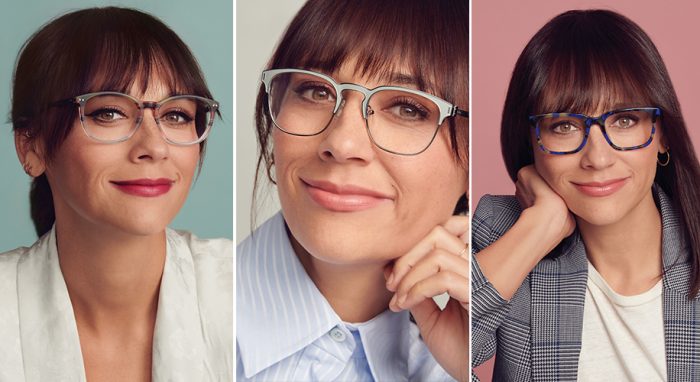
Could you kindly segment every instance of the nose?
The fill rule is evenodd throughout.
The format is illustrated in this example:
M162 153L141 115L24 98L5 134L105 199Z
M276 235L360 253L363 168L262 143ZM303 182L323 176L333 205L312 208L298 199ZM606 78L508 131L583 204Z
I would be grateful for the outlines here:
M368 135L366 126L366 122L362 114L362 108L363 94L349 90L345 90L341 104L331 120L328 127L324 132L321 144L319 145L318 154L323 160L342 162L367 162L373 159L375 155L375 151Z
M582 151L581 166L584 168L597 170L606 168L615 163L615 151L607 141L602 131L602 128L599 124L595 123L590 127L588 139Z
M155 112L152 107L143 111L141 123L134 135L127 141L132 143L130 154L130 159L134 162L139 162L147 160L155 161L167 158L169 154L169 145L163 136L155 119Z

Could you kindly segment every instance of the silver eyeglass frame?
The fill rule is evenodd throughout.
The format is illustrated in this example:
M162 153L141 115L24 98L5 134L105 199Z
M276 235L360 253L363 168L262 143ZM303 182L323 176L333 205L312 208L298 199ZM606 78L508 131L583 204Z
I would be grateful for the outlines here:
M131 138L142 125L144 114L144 110L149 108L153 110L154 114L154 119L164 140L170 144L177 146L190 146L200 143L206 139L211 130L219 105L216 101L203 97L192 95L178 95L166 98L158 102L148 101L142 101L124 93L108 91L89 93L77 96L71 99L79 107L79 116L82 128L85 134L90 138L98 142L106 144L114 144L126 141ZM85 116L85 104L92 98L105 95L122 96L131 100L138 106L140 114L135 123L135 126L127 136L116 140L107 140L101 139L92 135L86 125L84 120ZM197 140L185 143L173 141L168 138L160 123L158 116L158 110L164 103L183 98L193 98L203 102L209 106L211 115L204 132Z
M434 95L422 91L409 88L394 86L380 86L370 89L354 83L338 83L330 76L318 72L307 70L287 68L288 69L272 69L263 71L261 77L261 81L264 85L267 98L267 104L268 112L275 126L280 130L288 134L296 136L314 136L323 133L328 127L334 116L340 108L344 100L343 91L348 90L359 92L363 95L363 99L361 107L362 114L367 132L373 144L383 150L393 154L407 156L412 156L420 154L429 148L435 138L440 127L446 118L457 116L469 117L468 111L463 110L451 103ZM414 153L403 153L390 150L377 143L371 133L368 122L368 115L369 101L376 92L390 90L407 92L427 99L433 102L438 108L440 113L437 124L430 140L423 149ZM271 104L269 98L273 78L278 74L296 73L305 74L316 76L325 80L333 86L336 94L335 106L327 124L320 131L310 134L300 134L290 132L278 125L271 108Z

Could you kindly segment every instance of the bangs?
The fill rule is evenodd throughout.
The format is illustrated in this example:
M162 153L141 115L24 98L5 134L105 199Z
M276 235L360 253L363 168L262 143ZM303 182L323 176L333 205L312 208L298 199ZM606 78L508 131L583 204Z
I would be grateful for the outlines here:
M548 66L540 70L534 83L533 114L541 114L553 112L568 112L589 114L624 107L654 106L653 90L649 80L657 75L655 68L650 66L640 41L629 40L629 34L616 29L616 24L600 25L600 20L590 24L585 21L577 20L564 28L555 36L549 35L547 45L539 61Z
M125 8L108 7L85 9L66 14L50 21L29 38L20 51L15 69L12 102L12 121L15 129L25 129L44 143L46 159L51 160L55 152L69 134L77 116L77 109L73 107L55 107L69 103L62 102L83 94L101 91L113 91L129 94L134 87L143 94L156 78L170 95L190 94L208 98L212 98L198 64L189 49L179 37L159 19L136 10ZM201 142L200 150L204 151L205 143Z
M50 57L45 57L52 67L46 70L53 73L49 78L49 87L61 94L52 94L47 103L69 98L82 94L100 91L113 91L127 93L135 86L144 93L155 77L173 94L191 94L211 98L200 68L188 48L175 33L155 17L134 10L108 7L79 11L65 16L54 27L56 36L72 36L68 39L53 38L52 44L62 44L62 49L43 49L47 52L52 52Z
M397 75L408 76L419 90L429 92L465 108L467 104L468 74L467 70L468 60L468 10L465 2L453 2L401 1L392 0L388 1L355 1L333 2L309 1L291 23L270 64L270 68L298 68L334 73L343 65L351 62L355 64L354 71L356 75L391 82ZM455 73L463 74L463 78L453 78ZM461 28L466 33L454 33Z
M615 59L608 61L584 56L561 58L553 63L543 84L543 90L535 101L534 114L542 114L554 112L566 112L593 115L597 113L625 107L653 106L652 101L641 78L635 78L634 70L630 71L628 67L615 66Z
M102 91L113 91L129 94L134 87L141 93L134 96L142 96L156 78L170 95L195 93L195 86L184 82L175 69L172 59L164 54L163 48L150 41L140 40L136 45L127 38L121 39L106 35L104 41L95 41L98 49L92 51L93 55L88 61L81 79L82 88L77 92L81 94Z

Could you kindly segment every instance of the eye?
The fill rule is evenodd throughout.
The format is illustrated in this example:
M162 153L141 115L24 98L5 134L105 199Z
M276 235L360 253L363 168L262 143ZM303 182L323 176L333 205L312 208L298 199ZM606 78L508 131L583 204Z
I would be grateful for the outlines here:
M161 121L166 123L169 125L182 125L190 123L194 119L183 111L175 110L171 110L166 113L160 117Z
M570 121L564 121L551 125L549 129L553 132L557 134L569 134L578 131L579 129L575 124Z
M385 108L384 110L392 114L397 118L408 121L421 121L427 119L430 113L428 109L419 102L411 98L405 97L407 98L398 98L393 101L390 106Z
M637 119L632 116L624 115L617 117L612 125L612 127L618 128L621 129L627 129L631 128L637 124Z
M298 87L295 91L301 97L306 100L313 102L335 102L335 96L333 90L326 85L322 84L306 83Z
M101 108L85 115L88 117L99 123L112 123L120 121L128 118L124 113L119 110L115 108Z

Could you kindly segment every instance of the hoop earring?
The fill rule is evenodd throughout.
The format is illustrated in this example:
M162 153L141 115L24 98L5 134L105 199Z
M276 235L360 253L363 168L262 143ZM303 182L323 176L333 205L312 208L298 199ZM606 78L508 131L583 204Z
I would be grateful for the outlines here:
M662 167L663 167L667 166L670 162L670 158L671 158L670 154L670 150L668 150L664 153L661 153L657 154L657 163ZM664 154L666 155L665 160L662 160L663 157L661 156Z

